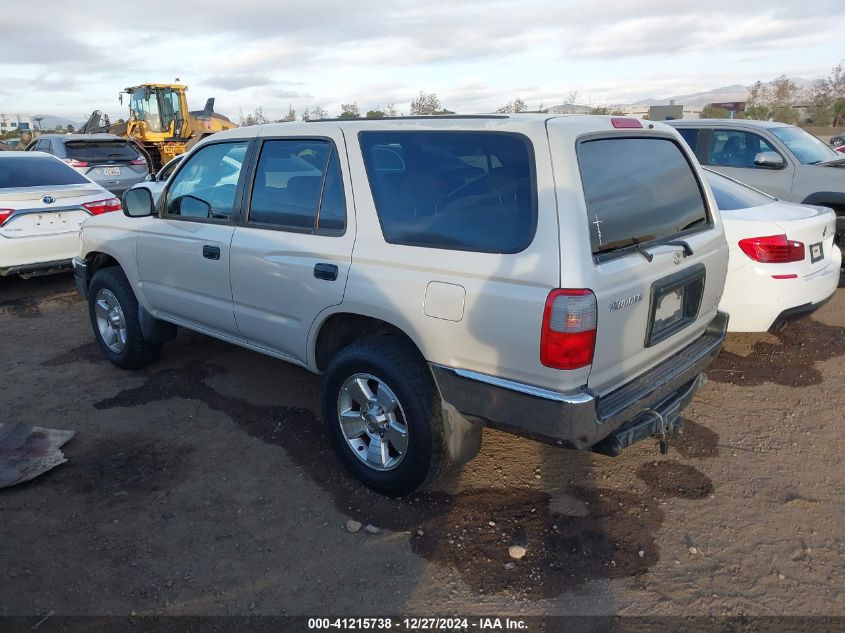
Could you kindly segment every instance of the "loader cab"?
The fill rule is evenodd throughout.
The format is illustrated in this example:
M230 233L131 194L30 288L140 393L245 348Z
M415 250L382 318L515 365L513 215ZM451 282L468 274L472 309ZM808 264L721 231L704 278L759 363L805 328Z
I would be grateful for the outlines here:
M130 118L144 122L149 132L180 138L183 136L185 124L184 112L186 107L183 87L173 87L144 85L125 89L130 97L129 105L130 111Z

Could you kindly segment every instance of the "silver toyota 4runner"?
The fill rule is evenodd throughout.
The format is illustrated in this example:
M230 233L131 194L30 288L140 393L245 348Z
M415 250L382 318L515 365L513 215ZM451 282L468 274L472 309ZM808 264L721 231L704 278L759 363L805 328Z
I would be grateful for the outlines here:
M94 335L107 359L121 368L137 368L152 362L180 325L281 359L323 375L322 417L339 458L363 483L391 495L406 494L432 482L447 466L467 462L478 452L484 425L570 447L614 455L638 439L671 435L723 341L728 317L717 311L727 269L727 246L714 201L693 155L676 131L665 125L622 118L578 116L496 115L270 124L221 132L196 146L180 164L156 203L143 187L124 196L124 213L95 217L84 223L75 271L79 289L88 299Z

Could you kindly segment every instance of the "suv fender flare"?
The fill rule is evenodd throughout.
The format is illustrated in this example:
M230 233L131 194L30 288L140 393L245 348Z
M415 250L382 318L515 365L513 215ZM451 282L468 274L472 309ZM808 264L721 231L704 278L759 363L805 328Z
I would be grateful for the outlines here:
M482 444L483 425L478 421L467 419L449 402L444 399L438 383L424 352L416 332L397 314L389 315L383 314L377 315L358 310L353 312L342 309L342 303L326 308L317 315L309 331L307 352L308 368L315 373L321 373L317 360L317 342L322 328L331 317L338 314L344 314L371 319L382 322L405 335L417 349L432 375L432 380L439 396L444 435L449 463L455 466L467 463L477 455ZM386 320L387 315L394 317L394 323Z
M802 202L802 204L819 206L840 205L845 207L845 193L841 192L830 192L824 191L822 192L816 192L806 197Z

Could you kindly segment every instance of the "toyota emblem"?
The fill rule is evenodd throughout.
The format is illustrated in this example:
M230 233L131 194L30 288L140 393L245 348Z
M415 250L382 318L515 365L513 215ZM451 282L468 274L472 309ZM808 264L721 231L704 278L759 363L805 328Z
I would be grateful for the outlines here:
M55 202L55 198L50 195L46 195L42 197L42 202L45 204L51 204Z

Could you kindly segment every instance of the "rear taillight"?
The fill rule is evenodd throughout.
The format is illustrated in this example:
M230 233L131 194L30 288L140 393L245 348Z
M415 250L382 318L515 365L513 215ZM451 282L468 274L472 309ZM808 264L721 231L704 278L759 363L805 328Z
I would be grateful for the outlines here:
M802 242L789 240L785 234L770 236L741 239L738 244L742 251L750 258L761 263L785 263L801 261L805 258L805 247Z
M7 221L14 211L15 210L9 209L0 209L0 227Z
M81 168L89 166L89 162L76 160L76 159L67 158L62 160L70 166L76 168Z
M592 364L596 338L597 306L595 297L592 291L587 289L558 289L550 292L546 301L543 319L540 350L540 360L543 365L558 369L576 369Z
M146 165L147 163L146 159L142 157L141 157L130 161L131 166L132 165Z
M115 197L106 199L82 204L82 206L86 209L93 215L98 215L110 212L121 211L122 209L120 200Z

